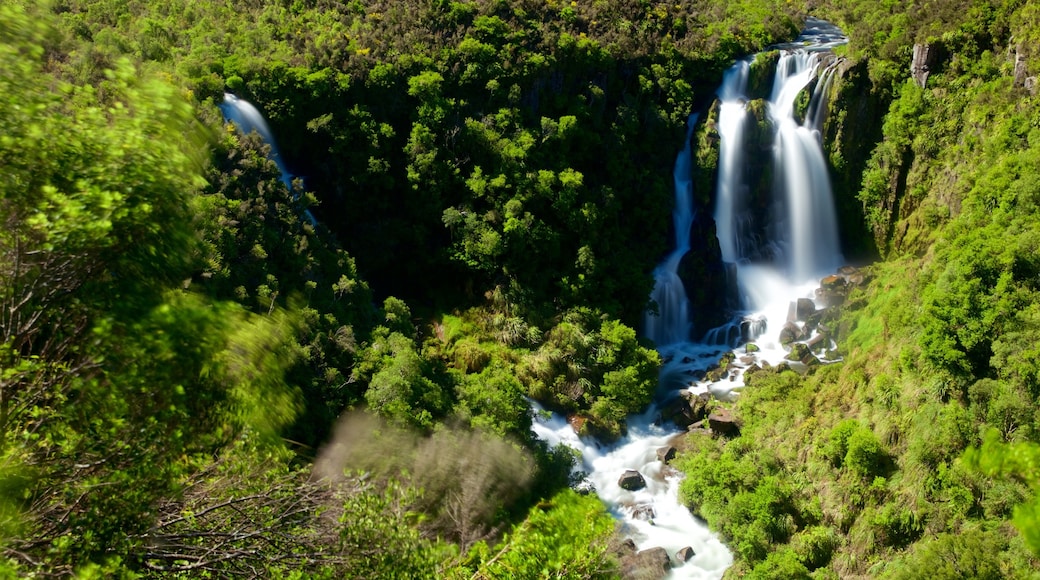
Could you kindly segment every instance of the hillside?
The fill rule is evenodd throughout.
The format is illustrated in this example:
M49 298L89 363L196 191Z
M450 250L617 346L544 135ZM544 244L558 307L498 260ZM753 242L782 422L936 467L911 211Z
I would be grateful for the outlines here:
M731 577L1031 577L1040 574L1038 523L1040 272L1038 257L1040 9L1025 0L887 3L740 1L634 2L219 0L0 2L0 160L0 454L0 568L6 576L153 577L611 577L661 573L634 565L600 500L573 492L572 453L548 447L532 434L529 398L570 417L583 435L614 441L656 394L661 357L640 334L658 263L671 241L672 169L691 112L709 119L722 74L735 60L796 36L807 13L835 22L849 35L823 132L846 257L860 266L868 282L849 294L832 327L842 360L805 373L757 372L732 408L744 427L735 439L689 434L676 464L686 473L682 498L734 552ZM727 318L726 281L711 208L713 148L702 124L694 176L699 209L684 269L695 327L707 328ZM277 139L280 165L267 142L223 122L225 92L257 105ZM926 80L913 65L915 49L928 56Z

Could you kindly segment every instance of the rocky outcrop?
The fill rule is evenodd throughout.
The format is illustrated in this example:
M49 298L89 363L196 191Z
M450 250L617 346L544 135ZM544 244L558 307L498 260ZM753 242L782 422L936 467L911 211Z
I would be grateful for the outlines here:
M925 88L928 77L937 60L939 50L936 46L929 44L915 44L913 47L913 52L911 68L911 75L920 88Z

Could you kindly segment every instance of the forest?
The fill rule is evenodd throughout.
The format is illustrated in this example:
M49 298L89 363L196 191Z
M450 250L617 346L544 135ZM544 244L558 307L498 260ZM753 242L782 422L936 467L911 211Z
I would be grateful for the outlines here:
M679 498L733 553L725 578L1040 578L1040 220L1040 6L1027 0L672 0L0 0L0 484L0 576L40 578L658 578L667 572L638 559L605 503L581 486L576 452L535 436L532 402L568 418L580 436L607 445L626 436L629 418L655 401L663 359L643 330L658 264L672 241L673 167L693 112L703 121L694 137L694 203L699 207L683 268L694 328L719 326L730 316L725 270L710 210L717 165L716 90L732 63L796 38L810 15L835 23L847 36L822 135L847 260L864 274L828 324L841 360L797 372L783 365L755 372L734 402L710 401L740 420L739 434L685 434L672 465L684 474ZM278 146L225 121L226 93L256 105ZM915 79L914 48L928 49L927 82Z

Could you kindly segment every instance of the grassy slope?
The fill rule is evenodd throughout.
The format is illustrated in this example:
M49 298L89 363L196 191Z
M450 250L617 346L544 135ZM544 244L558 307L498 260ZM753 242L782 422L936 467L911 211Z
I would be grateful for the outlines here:
M988 431L1004 442L1037 442L1037 314L1040 169L1040 101L1013 82L1014 42L1036 36L1034 9L1022 3L949 2L926 11L911 4L909 21L882 6L831 11L852 32L854 56L867 60L874 91L890 104L884 120L884 140L875 147L858 194L885 260L870 267L871 284L851 296L843 311L840 340L845 362L818 370L809 376L757 374L736 405L746 424L742 436L726 443L698 438L682 464L689 475L684 487L691 505L727 536L740 561L730 574L750 573L755 577L853 576L912 577L1035 577L1038 563L1011 522L1015 505L1029 498L1039 483L1028 478L991 478L960 458L967 448L980 445ZM910 48L913 41L938 43L944 50L924 89L907 80Z

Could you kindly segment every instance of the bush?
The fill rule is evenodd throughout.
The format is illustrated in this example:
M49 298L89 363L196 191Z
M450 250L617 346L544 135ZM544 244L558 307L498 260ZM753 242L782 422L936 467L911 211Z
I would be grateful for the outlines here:
M878 475L883 475L888 460L888 456L877 437L872 431L866 428L859 428L848 437L847 444L848 449L843 463L847 469L863 478L871 478Z

